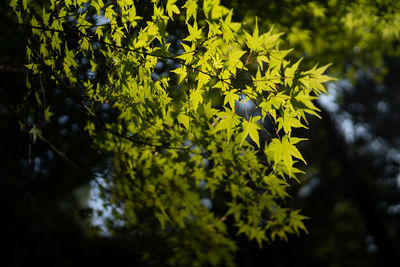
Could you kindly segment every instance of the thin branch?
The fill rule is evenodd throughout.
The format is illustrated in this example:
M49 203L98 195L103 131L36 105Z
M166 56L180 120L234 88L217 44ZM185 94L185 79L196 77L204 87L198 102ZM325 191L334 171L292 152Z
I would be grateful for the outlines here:
M108 189L103 186L101 182L98 181L98 179L92 172L81 167L70 159L67 156L64 152L59 149L46 138L42 135L38 135L39 139L49 146L51 150L55 152L58 155L66 162L81 173L85 175L90 177L102 190L108 193L113 194L119 195L121 197L125 198L129 198L128 196L122 195L117 191ZM25 126L25 132L32 128L32 125L25 120L18 112L14 107L10 105L3 101L3 103L8 110ZM29 168L31 164L30 162L31 152L31 144L32 138L30 138L30 141L28 155L27 169L26 174L28 180L30 176L30 172ZM27 195L25 195L23 202L20 209L20 215L26 203ZM11 229L9 233L12 233L17 223L17 221ZM1 92L0 96L5 100L3 95Z
M190 69L204 74L219 81L226 83L229 87L233 88L232 82L227 81L231 78L224 79L192 66L192 65L184 63L184 61L178 57L182 55L182 54L172 57L168 56L156 55L155 54L136 49L132 49L127 47L98 40L93 36L83 33L79 31L77 34L85 37L95 42L106 45L112 47L116 49L122 49L127 51L141 54L145 56L152 56L158 58L167 60L171 60L179 62L183 66L187 67ZM146 142L140 141L136 139L122 135L113 131L113 134L117 134L123 138L143 145L147 145L156 147L160 147L172 149L190 149L188 148L166 147L163 145L151 144ZM36 26L29 25L12 22L14 24L25 27L43 30L44 31L58 32L66 35L65 31ZM273 77L265 79L256 80L240 79L234 77L233 79L238 81L247 82L265 82L285 78L291 78L289 77ZM36 51L36 55L41 59L43 65L49 68L58 81L65 85L63 81L54 73L52 69L47 66L41 57ZM251 52L246 59L246 64L251 64L248 61L251 56ZM276 134L280 140L280 137L278 132L276 129ZM105 127L105 130L110 132L111 130ZM79 93L73 92L77 95L82 97ZM208 38L208 39L202 42L204 42L212 38ZM237 90L243 93L241 89ZM218 37L221 35L213 36L214 37ZM275 129L277 128L273 122ZM65 87L70 88L70 85ZM32 46L31 48L32 52L33 50Z
M156 144L143 141L134 136L127 136L118 132L115 131L107 127L106 127L104 122L100 123L98 122L99 120L98 116L95 115L83 101L81 103L85 110L86 110L90 117L92 122L96 124L99 128L112 134L115 136L119 137L134 143L147 146L152 146L152 147L177 150L184 150L189 151L189 152L194 154L203 155L203 156L206 154L199 152L195 151L189 147L173 147L166 143ZM158 140L154 140L155 142L159 142Z
M95 42L106 45L115 49L119 49L144 55L145 56L150 56L155 57L160 59L176 61L183 66L187 67L197 72L199 72L217 80L225 83L232 87L234 86L229 82L230 78L223 79L219 77L208 72L204 71L189 64L186 64L183 59L177 58L187 53L196 52L196 50L188 52L185 52L176 56L168 56L158 55L148 52L142 50L129 48L118 44L109 43L101 40L96 39L96 37L78 31L77 34L87 38ZM16 25L45 31L56 32L61 33L65 35L67 34L65 31L43 27L29 25L11 22ZM270 81L278 79L287 78L295 78L293 77L285 77L273 77L265 79L255 80L244 79L234 78L236 80L243 82L255 82ZM252 62L246 62L246 64L250 64ZM215 36L218 37L219 35Z
M279 140L281 141L281 138L275 124L270 115L268 111L267 113L266 113L270 120L272 125L274 126L275 132Z

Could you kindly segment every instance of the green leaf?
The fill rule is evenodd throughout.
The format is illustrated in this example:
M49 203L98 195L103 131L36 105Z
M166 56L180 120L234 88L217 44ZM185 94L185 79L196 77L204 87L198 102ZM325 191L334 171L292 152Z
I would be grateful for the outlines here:
M236 222L238 222L240 218L243 209L243 205L239 203L239 204L232 202L234 203L227 203L227 204L229 208L226 213L226 215L233 215Z
M188 26L189 36L184 39L186 41L192 42L202 38L202 28L198 29L198 26L196 21L195 21L192 27L189 23Z
M298 128L302 127L303 128L307 128L306 126L301 123L299 118L297 117L296 116L296 112L290 112L287 108L284 112L283 116L280 117L276 120L278 124L278 131L283 128L286 133L290 135L292 130L292 128Z
M235 114L234 110L227 108L225 108L225 112L220 112L217 114L220 119L217 123L213 132L213 133L226 129L227 133L227 140L229 144L229 142L234 130L236 127L240 122L239 115Z
M180 112L177 118L179 123L183 124L186 129L189 129L189 122L190 120L188 115L181 112L181 114Z
M296 63L291 66L286 68L284 72L285 80L285 85L288 85L290 88L293 84L293 80L295 76L295 72L297 71L299 65L302 60L302 57L301 59L296 62Z
M235 101L239 101L239 96L236 89L231 89L233 90L226 91L225 94L224 100L224 104L225 106L228 102L231 110L235 109Z
M180 12L179 8L174 4L178 1L176 0L168 0L167 2L166 9L169 17L173 20L173 16L174 12L176 14L180 14Z
M49 25L49 21L50 17L51 14L46 12L46 10L43 6L42 12L42 16L43 22L46 27Z
M316 65L310 70L302 73L301 77L299 80L305 87L310 89L314 91L316 94L327 93L326 89L325 88L322 84L326 82L336 80L335 78L324 75L323 74L330 65L331 64L329 64L324 66L317 69L317 65Z
M186 8L186 23L192 16L196 22L197 16L197 11L198 7L197 4L197 0L187 0L183 7L184 8Z
M44 119L46 122L50 122L50 119L53 114L54 113L50 111L50 106L48 106L44 111Z
M247 136L251 136L249 137L256 143L259 148L260 146L259 139L259 135L258 130L262 130L264 129L261 124L256 122L262 118L259 116L254 116L256 117L251 117L251 119L249 121L245 120L243 122L243 130L242 137L240 145L242 145Z
M179 84L183 82L187 76L188 75L187 70L185 66L182 66L176 69L171 71L172 72L173 72L179 75L179 82L178 82Z
M31 129L30 128L29 134L32 135L33 139L34 144L35 143L37 138L42 138L42 133L40 129L34 124Z
M287 193L285 188L289 186L289 184L285 181L284 180L277 177L273 174L271 174L269 175L264 177L263 179L270 189L274 197L277 197L283 199L289 196L289 194Z
M108 19L110 23L114 23L116 15L117 15L114 10L113 7L114 7L113 5L109 5L106 9L104 15L105 19Z
M23 1L23 6L24 10L28 11L29 13L28 7L28 3L29 5L30 0L23 0L22 3Z
M208 74L202 73L198 73L196 80L198 81L197 88L201 88L205 85L207 84L210 79L210 76Z
M245 31L244 31L246 38L246 43L248 48L253 51L258 51L262 49L263 37L261 36L259 36L258 26L257 17L256 19L255 28L253 34L254 35L251 35Z
M234 75L236 74L236 70L239 69L243 68L244 66L241 60L241 57L247 52L239 49L234 49L229 51L227 65L228 70Z
M294 210L296 211L291 211L289 217L291 229L292 227L298 236L300 234L299 231L299 230L303 230L304 232L308 234L308 232L303 222L305 219L309 219L309 218L300 214L299 215L300 210Z
M282 161L284 165L288 170L290 177L292 173L292 167L294 162L292 157L299 159L306 164L306 163L300 152L298 150L295 145L297 142L307 139L295 138L291 138L286 134L281 141L277 139L273 139L271 143L266 147L266 153L271 152L273 156L273 160L277 163Z
M185 61L185 64L190 64L193 60L194 56L194 52L196 51L195 45L193 42L191 47L190 47L184 43L182 41L181 45L183 46L185 52L175 57L181 59Z
M199 88L198 89L192 90L191 89L190 98L190 102L192 103L194 111L196 111L198 106L198 105L203 103L203 98L202 94L203 90Z

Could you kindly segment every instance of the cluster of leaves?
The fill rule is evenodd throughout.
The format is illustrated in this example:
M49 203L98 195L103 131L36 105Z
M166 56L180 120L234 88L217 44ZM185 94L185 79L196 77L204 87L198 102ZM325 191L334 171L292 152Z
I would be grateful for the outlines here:
M287 45L295 51L290 55L296 57L302 56L311 60L304 60L308 63L317 61L326 63L331 62L335 63L330 71L339 75L347 72L348 79L353 80L355 72L360 69L373 71L375 78L381 78L385 74L384 57L388 55L395 56L400 52L396 45L400 32L399 28L400 18L398 12L400 5L400 1L376 0L364 0L360 1L350 0L334 0L326 1L304 0L293 0L271 1L267 4L256 0L241 1L233 0L228 4L238 11L234 13L250 23L256 15L263 18L260 28L267 29L274 25L276 30L287 33Z
M278 238L287 240L287 235L307 230L302 222L306 217L284 206L285 199L289 196L286 189L300 171L294 166L298 160L305 162L296 145L304 139L292 135L293 129L307 126L306 114L318 116L318 110L311 102L326 90L322 84L332 79L323 74L327 66L303 71L299 69L301 59L294 64L285 59L290 50L279 50L280 34L266 33L260 35L257 23L253 30L244 29L244 25L232 21L232 11L222 6L215 0L188 0L182 5L175 0L147 2L87 0L51 1L38 12L30 7L30 0L12 0L11 5L21 26L31 30L27 42L28 75L30 82L44 73L59 86L80 100L88 118L87 129L97 150L112 159L112 174L103 178L102 188L104 197L123 221L124 227L137 227L145 234L147 225L158 225L153 231L182 249L171 254L169 263L186 265L190 263L231 264L235 246L227 230L227 225L234 225L238 234L244 234L260 243ZM39 124L30 131L41 134ZM254 112L248 112L249 103L256 107ZM238 113L239 105L245 108L245 114ZM259 138L264 131L268 137L266 141ZM273 130L264 128L269 123Z

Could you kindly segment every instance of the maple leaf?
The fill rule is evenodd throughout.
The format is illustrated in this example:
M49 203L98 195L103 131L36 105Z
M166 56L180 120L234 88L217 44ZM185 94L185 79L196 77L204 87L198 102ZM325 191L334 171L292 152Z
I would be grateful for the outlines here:
M273 153L273 158L274 162L278 163L278 162L282 161L284 165L289 172L290 177L292 173L292 167L294 163L293 157L301 160L306 164L304 159L299 151L296 147L295 144L301 141L307 139L299 138L291 138L286 134L281 140L277 139L273 139L266 149L266 153L271 152Z
M37 137L41 138L42 137L42 133L40 129L35 125L33 125L29 132L29 135L30 133L33 137L33 142L35 143L37 139Z
M229 142L232 135L233 130L240 122L239 116L232 110L228 108L225 108L226 111L222 112L220 112L217 114L219 118L221 118L217 125L216 126L213 133L226 129L227 133L227 140L229 144Z
M168 0L166 7L167 12L169 17L170 17L172 21L173 20L173 16L174 12L176 14L180 14L180 10L179 9L175 4L177 0Z
M190 100L193 106L193 109L196 111L199 104L201 104L203 102L203 98L202 94L203 90L200 88L193 90L192 91L190 94Z
M246 41L246 43L249 49L253 51L257 51L261 49L264 37L263 36L259 36L258 26L257 19L256 20L255 28L253 34L254 35L251 35L245 31Z
M280 117L276 120L278 124L278 131L283 128L286 133L290 135L292 128L300 128L300 127L308 129L307 128L307 127L301 123L299 118L296 117L296 112L291 112L287 110L286 109L282 117Z
M260 123L256 122L261 119L261 116L254 116L256 117L251 117L251 119L249 121L245 120L243 122L243 128L242 137L240 145L242 145L247 136L249 135L252 140L256 143L259 148L260 146L259 139L259 135L258 130L262 130L264 129L262 125Z
M179 83L178 81L179 85L187 76L187 71L185 66L182 66L176 69L171 71L172 72L177 73L175 74L179 75Z
M296 63L289 67L285 69L284 73L285 79L285 85L287 85L291 87L293 84L293 80L295 76L295 72L297 71L299 65L302 60L302 57L301 59L296 62Z
M224 104L225 106L228 102L230 107L232 109L236 108L235 107L235 101L237 101L239 100L239 96L236 89L233 89L229 91L226 91L224 100Z
M198 29L197 23L195 21L192 27L189 23L188 26L189 36L184 39L186 41L190 41L188 42L195 41L201 38L202 32L202 28Z

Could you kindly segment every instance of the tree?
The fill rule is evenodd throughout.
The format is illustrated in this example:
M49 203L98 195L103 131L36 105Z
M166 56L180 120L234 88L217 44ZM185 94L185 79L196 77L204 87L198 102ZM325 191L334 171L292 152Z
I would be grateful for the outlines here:
M12 1L10 4L18 19L15 24L27 37L26 55L28 72L26 101L14 109L22 128L30 134L34 143L43 142L72 166L93 179L102 190L102 196L113 209L114 215L110 228L113 232L126 231L136 239L164 244L173 250L163 259L172 265L233 264L233 252L237 249L230 234L243 234L261 246L263 241L286 240L288 235L306 230L303 223L305 216L284 206L288 195L286 188L296 180L301 171L294 165L299 161L305 162L296 145L305 138L296 137L293 128L307 128L307 114L318 116L318 108L311 102L326 90L322 84L332 79L324 74L327 66L302 70L301 60L291 61L285 59L290 51L279 49L280 34L271 31L260 35L257 23L251 29L232 21L233 12L214 1L187 1L182 5L176 1L135 2L131 1L52 1L39 7L27 1ZM62 89L80 106L82 119L87 121L85 128L95 150L110 164L105 168L99 168L98 175L79 166L47 137L51 131L52 114L59 111L46 97L52 88ZM154 264L158 263L149 250L143 250L144 261Z
M330 105L321 105L323 120L310 122L311 140L305 150L305 158L313 164L307 165L304 188L312 192L294 199L294 203L302 207L305 213L313 218L308 225L311 234L309 240L304 240L291 248L302 258L303 265L336 266L392 266L399 262L398 225L398 162L398 120L394 118L398 112L398 83L396 78L399 50L398 20L400 7L398 1L305 1L287 0L264 3L257 1L231 1L232 6L237 10L235 14L250 21L257 16L263 19L263 26L269 28L272 23L277 30L287 33L287 45L296 49L290 55L303 55L306 59L311 58L320 62L332 62L334 66L330 69L340 81L331 86L330 90L333 101Z

